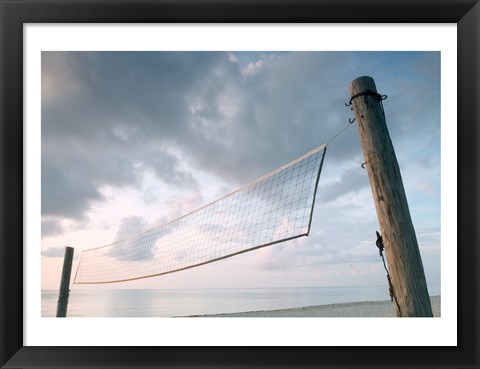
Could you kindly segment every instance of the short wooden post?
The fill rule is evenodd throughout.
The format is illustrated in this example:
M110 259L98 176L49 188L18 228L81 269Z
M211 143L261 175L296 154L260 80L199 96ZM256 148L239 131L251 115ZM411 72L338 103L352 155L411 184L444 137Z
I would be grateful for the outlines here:
M69 297L69 291L70 281L73 259L74 252L74 248L67 246L65 249L64 261L63 266L60 287L59 292L59 296L57 304L57 310L56 317L66 317Z
M386 124L382 103L382 98L377 92L373 78L364 76L358 78L351 82L349 87L359 132L365 161L364 165L367 169L388 262L394 297L396 301L397 315L404 317L433 317L432 310L420 253L408 206L399 167Z

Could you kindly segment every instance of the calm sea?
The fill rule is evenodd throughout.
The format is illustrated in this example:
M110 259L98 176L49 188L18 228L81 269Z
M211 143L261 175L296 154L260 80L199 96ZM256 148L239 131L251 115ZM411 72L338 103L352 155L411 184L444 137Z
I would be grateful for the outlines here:
M388 288L383 286L355 287L323 287L277 288L233 289L181 289L157 290L153 289L119 290L71 290L68 308L68 316L73 317L167 317L263 310L279 309L346 302L388 300ZM58 290L42 290L42 317L55 317ZM440 286L429 286L430 295L440 295Z

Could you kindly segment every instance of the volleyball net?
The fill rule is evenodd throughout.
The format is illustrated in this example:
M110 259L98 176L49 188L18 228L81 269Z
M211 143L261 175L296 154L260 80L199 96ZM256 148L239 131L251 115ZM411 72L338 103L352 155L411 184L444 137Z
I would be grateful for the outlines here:
M73 284L93 284L121 282L163 275L199 266L277 243L308 235L311 227L316 192L326 150L326 145L322 145L282 167L223 197L188 214L163 225L109 245L82 251Z

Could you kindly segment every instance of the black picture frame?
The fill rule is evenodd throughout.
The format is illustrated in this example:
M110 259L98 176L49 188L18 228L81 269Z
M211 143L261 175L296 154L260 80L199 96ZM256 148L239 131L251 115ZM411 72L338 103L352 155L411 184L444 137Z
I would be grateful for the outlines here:
M479 133L480 5L478 0L386 0L380 1L358 0L260 0L256 1L234 0L95 0L0 0L1 31L0 141L0 367L6 368L275 368L479 368L479 226ZM458 42L458 221L458 345L454 347L85 347L37 347L23 346L23 205L23 46L23 24L28 23L144 23L174 22L195 23L456 23ZM393 332L385 332L386 345L389 337Z

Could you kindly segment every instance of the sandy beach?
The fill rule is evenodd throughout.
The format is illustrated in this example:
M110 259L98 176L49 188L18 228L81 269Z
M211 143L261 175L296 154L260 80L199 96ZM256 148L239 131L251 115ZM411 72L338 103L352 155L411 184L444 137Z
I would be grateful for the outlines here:
M389 301L371 301L312 306L297 308L273 310L255 311L222 314L206 315L195 315L191 317L395 317L396 313L394 303ZM432 296L431 301L434 317L441 317L441 296Z

